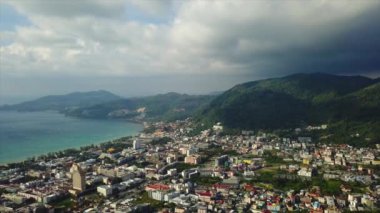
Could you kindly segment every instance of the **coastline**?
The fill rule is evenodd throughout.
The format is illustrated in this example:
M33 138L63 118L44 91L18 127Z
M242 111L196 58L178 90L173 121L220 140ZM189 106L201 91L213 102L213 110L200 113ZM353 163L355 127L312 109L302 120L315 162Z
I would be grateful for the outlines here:
M23 112L13 111L13 114L9 114L3 110L1 114L2 121L0 124L1 141L0 146L1 154L0 165L4 165L23 162L29 159L36 158L52 153L60 152L69 149L79 149L83 147L94 145L99 145L117 140L121 138L136 136L144 130L144 125L140 122L133 122L125 119L121 120L95 119L85 119L73 117L68 117L56 111L32 112ZM16 125L22 124L21 127ZM27 123L33 121L33 123Z
M0 166L6 166L10 164L17 164L25 162L29 160L30 159L37 159L50 153L54 153L53 154L66 151L67 150L79 150L82 148L88 148L92 146L100 146L108 143L112 143L121 139L131 137L135 137L136 135L125 135L125 136L113 138L114 139L109 139L108 141L96 142L91 144L83 145L85 146L74 147L70 147L63 149L55 151L47 152L42 154L38 154L33 156L31 156L18 160L6 162L0 162ZM137 135L139 134L144 130L140 130Z

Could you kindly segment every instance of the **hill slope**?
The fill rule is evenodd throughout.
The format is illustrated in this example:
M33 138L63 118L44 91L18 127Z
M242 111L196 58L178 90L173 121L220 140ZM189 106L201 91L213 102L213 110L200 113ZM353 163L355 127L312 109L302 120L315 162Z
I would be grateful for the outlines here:
M359 76L338 76L320 73L312 74L298 74L289 76L282 78L270 79L245 83L234 87L219 96L214 100L203 110L198 114L198 119L207 123L211 123L219 121L232 128L268 129L287 128L292 128L308 124L317 124L335 122L342 120L352 121L367 122L374 121L379 118L380 110L378 87L377 80L372 79Z
M94 104L98 104L118 100L122 98L107 91L99 90L100 91L82 92L76 92L64 95L54 95L42 97L32 101L29 101L18 104L1 106L0 110L6 110L29 111L55 110L61 111L70 108L75 108L94 105Z
M65 112L67 115L80 117L93 118L124 118L138 120L146 119L151 120L168 120L183 119L194 114L194 112L209 103L214 96L204 95L192 95L173 93L167 93L153 96L145 97L124 99L106 103L80 108L73 110L69 110Z

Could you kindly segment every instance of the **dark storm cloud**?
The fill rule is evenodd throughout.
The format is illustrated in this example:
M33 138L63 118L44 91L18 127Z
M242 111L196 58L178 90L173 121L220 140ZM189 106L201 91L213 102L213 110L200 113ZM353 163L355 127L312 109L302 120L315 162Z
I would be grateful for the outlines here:
M289 20L289 16L292 12L285 13L276 18L263 20L261 22L219 23L213 26L218 33L214 35L211 50L205 56L213 57L232 64L240 64L244 71L253 75L279 76L300 72L324 72L336 74L369 74L380 75L380 22L375 20L380 20L379 4L373 4L371 8L359 14L335 19L325 22L321 21L316 23L306 21L301 23ZM318 16L305 16L304 18L322 19Z
M283 71L294 72L326 72L336 74L359 74L380 73L380 22L374 20L380 20L380 15L378 12L380 7L376 6L360 17L350 20L350 23L341 23L347 25L342 29L330 37L318 42L312 43L305 48L295 49L289 49L289 51L282 51L283 57L274 57L271 61L277 62Z

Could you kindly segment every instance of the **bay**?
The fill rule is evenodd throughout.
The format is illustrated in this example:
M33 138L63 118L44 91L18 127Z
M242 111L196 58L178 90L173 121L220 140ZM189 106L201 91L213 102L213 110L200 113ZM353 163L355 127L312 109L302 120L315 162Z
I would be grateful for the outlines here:
M36 156L47 153L72 148L78 148L85 145L96 144L125 136L134 135L138 134L143 128L141 124L118 120L103 120L83 119L65 116L56 112L49 111L37 112L0 111L0 164L24 160L29 157Z

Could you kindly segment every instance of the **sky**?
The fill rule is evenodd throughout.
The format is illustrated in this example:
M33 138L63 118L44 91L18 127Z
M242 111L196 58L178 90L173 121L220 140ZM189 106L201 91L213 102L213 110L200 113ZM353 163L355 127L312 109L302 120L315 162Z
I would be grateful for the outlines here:
M329 0L307 1L242 1L236 0L200 1L106 0L0 0L0 104L14 102L50 94L63 94L75 91L87 91L104 89L126 97L144 96L174 91L182 93L199 94L225 90L239 83L266 78L279 77L295 73L323 72L342 75L362 75L372 77L380 77L380 1L371 0L349 1Z

